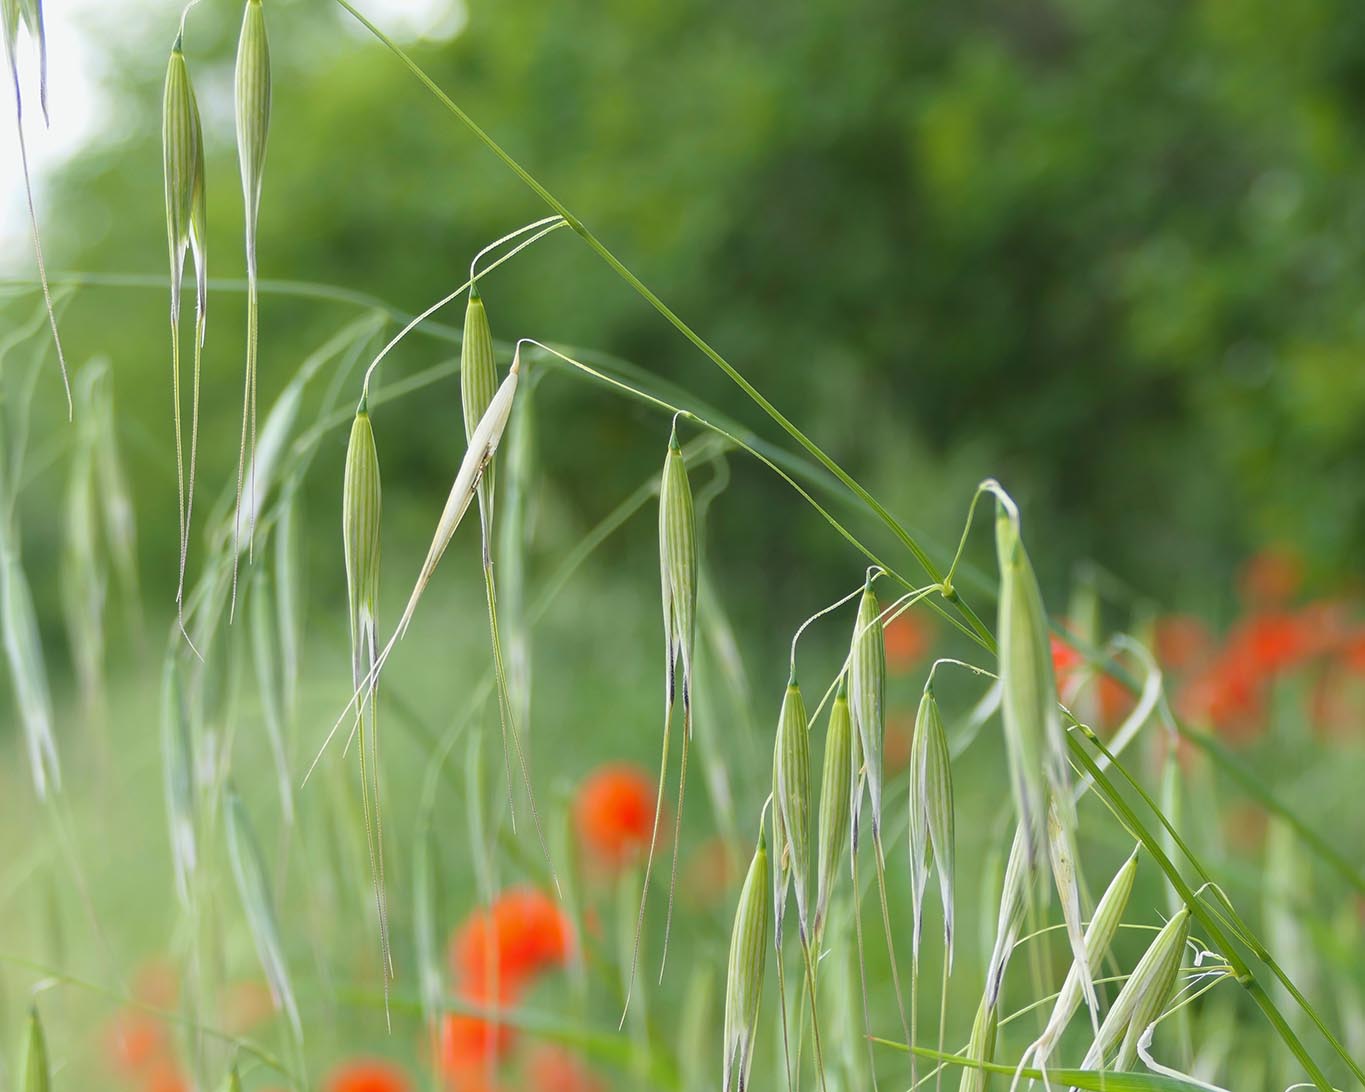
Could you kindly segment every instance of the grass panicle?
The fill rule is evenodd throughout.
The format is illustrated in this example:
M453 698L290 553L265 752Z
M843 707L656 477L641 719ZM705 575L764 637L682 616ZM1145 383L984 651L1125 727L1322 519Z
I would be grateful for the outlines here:
M996 542L1000 581L997 629L1005 742L1016 811L1025 833L1029 867L1036 867L1046 844L1075 964L1081 968L1081 988L1094 1023L1098 1021L1098 1004L1087 961L1081 919L1079 861L1076 844L1077 820L1048 633L1048 620L1038 583L1022 541L1018 508L996 482L985 482L980 489L996 496Z
M770 915L769 857L762 829L740 893L731 936L727 971L723 1033L723 1069L722 1092L744 1092L749 1086L762 992L767 945L767 925Z
M945 958L951 968L954 934L955 816L950 758L946 734L931 680L925 686L917 712L909 768L909 844L913 924L912 940L914 960L918 964L924 893L931 862L938 874L945 933Z
M774 811L781 816L784 844L782 849L788 875L787 890L794 890L800 932L803 943L809 934L810 787L809 722L799 686L793 675L785 689L777 725L774 771L775 798ZM783 907L777 907L778 932L783 915Z
M1120 925L1134 886L1137 870L1139 850L1135 850L1116 873L1097 905L1085 935L1087 959L1092 977L1098 975ZM1046 1070L1048 1060L1081 1003L1081 977L1073 964L1056 999L1049 1019L1039 1038L1024 1051L1019 1064L1020 1071L1031 1061L1036 1068ZM1017 1087L1020 1078L1017 1070L1010 1092Z
M254 510L257 382L259 316L258 297L257 231L271 109L271 70L268 37L262 0L246 0L239 40L234 75L235 130L243 194L245 245L248 287L246 359L234 529L234 536L240 536L244 470L250 465L253 477L247 486L251 491ZM233 563L233 603L236 595L236 570L239 554L234 540ZM248 553L254 536L254 520L248 531Z
M885 700L886 678L885 643L880 609L870 575L859 603L852 644L850 662L850 708L863 759L861 776L868 793L874 838L880 831L883 778L883 752L885 729ZM856 843L861 802L861 792L853 810L853 835Z
M366 403L363 399L353 421L345 461L342 512L343 551L347 585L353 687L363 695L355 706L354 729L360 761L362 805L376 912L380 931L386 987L392 972L384 883L383 838L380 783L377 668L379 651L378 624L378 602L380 575L382 495L380 471L374 434Z
M1147 1029L1161 1015L1173 992L1189 934L1190 914L1188 908L1181 908L1160 930L1127 979L1108 1012L1082 1063L1082 1069L1094 1069L1105 1065L1115 1047L1119 1048L1112 1068L1121 1072L1130 1068L1136 1057L1137 1044Z
M659 547L663 625L666 652L664 719L660 767L650 842L647 854L635 940L637 951L644 920L645 905L661 819L674 711L681 693L683 735L675 834L660 976L667 956L667 939L671 926L688 755L692 725L692 676L695 653L695 626L698 579L697 533L693 495L674 419L659 485ZM632 957L626 1003L629 1007L636 955Z
M847 697L846 678L841 678L829 715L822 768L818 819L816 900L813 929L813 947L819 949L843 855L848 848L852 800L851 787L854 781L852 720Z
M460 380L461 404L466 440L472 439L497 390L498 385L494 345L486 306L476 286L470 288L461 343L459 376ZM478 491L481 519L487 531L492 525L493 469L491 465L480 480Z
M192 515L196 457L201 353L202 349L207 296L205 167L202 126L196 97L182 48L183 29L177 37L168 62L163 98L163 165L171 291L170 315L171 333L173 418L179 510L179 566L176 599L183 625L183 593ZM189 467L187 476L182 424L180 315L184 264L187 252L193 255L197 285Z

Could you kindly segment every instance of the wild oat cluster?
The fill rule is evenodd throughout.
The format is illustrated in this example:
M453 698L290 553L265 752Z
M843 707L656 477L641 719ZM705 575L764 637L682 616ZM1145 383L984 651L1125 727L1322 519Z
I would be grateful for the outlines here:
M112 910L88 881L89 755L75 780L63 768L87 741L74 722L107 715L110 584L140 629L136 523L110 362L94 361L74 373L60 581L80 709L53 707L46 648L21 555L21 504L34 384L44 377L66 293L51 295L30 194L39 307L4 343L0 558L4 648L32 787L21 805L34 846L12 846L19 888L73 904L97 954L83 973L0 942L5 979L29 987L27 1013L2 1009L19 1050L1 1054L7 1079L24 1092L86 1087L377 1090L416 1088L895 1088L1148 1090L1365 1087L1359 1056L1365 1001L1345 955L1360 931L1349 905L1329 934L1279 911L1265 927L1216 871L1205 803L1215 777L1232 777L1272 817L1265 883L1291 906L1315 884L1344 904L1365 894L1362 871L1170 701L1149 631L1107 632L1098 585L1082 583L1065 628L1048 610L1029 553L1047 542L996 480L967 501L960 546L946 568L874 497L633 274L361 12L337 0L451 116L547 205L550 215L503 235L474 257L466 280L379 345L393 316L368 309L294 368L257 429L257 378L270 356L259 334L261 237L272 93L268 0L246 0L234 77L248 322L237 475L207 519L195 510L209 295L205 130L191 77L193 4L173 31L162 121L170 292L169 423L157 440L176 470L178 570L145 589L158 609L176 607L160 656L159 767L135 774L164 797L171 988L132 984L103 933ZM610 765L568 800L532 762L532 662L557 656L532 631L584 562L634 512L657 508L663 679L620 676L617 688L663 688L658 781ZM510 348L494 339L492 271L565 228L730 379L795 446L782 448L665 389L644 369L521 335ZM771 673L742 652L714 574L726 564L704 529L732 456L791 486L797 519L819 520L848 547L847 595L812 611ZM534 384L575 379L653 412L663 461L541 581L529 579L527 510L536 466ZM448 494L400 612L385 609L383 442L403 425L403 395L424 389L464 426ZM433 587L475 586L479 677L447 731L401 730L422 749L422 773L393 822L388 735L415 717L391 675L412 632L436 642L451 619L416 616ZM318 665L330 715L302 708L308 676L304 549L316 541L345 581L351 667ZM934 616L964 651L924 665L907 753L897 753L890 699L904 626ZM379 366L462 295L457 410L440 374L386 382ZM724 870L710 919L693 873L680 885L689 753L695 743ZM19 105L18 49L47 49L39 0L3 0L5 41ZM318 476L341 480L340 536L300 518L303 486ZM191 375L181 383L181 291L187 254L196 275ZM340 1053L332 1026L351 1008L383 1059ZM247 1015L226 1001L231 969L254 964L262 992ZM755 699L758 748L745 748L749 672L789 680ZM103 1005L109 1040L92 1061L84 993ZM992 507L993 565L977 568L978 501ZM561 971L568 983L548 1009L527 999ZM990 790L961 794L964 762ZM456 537L475 539L482 587ZM542 1041L506 1083L523 1039ZM447 912L468 912L444 951ZM458 798L456 831L437 805ZM677 751L676 805L664 803Z

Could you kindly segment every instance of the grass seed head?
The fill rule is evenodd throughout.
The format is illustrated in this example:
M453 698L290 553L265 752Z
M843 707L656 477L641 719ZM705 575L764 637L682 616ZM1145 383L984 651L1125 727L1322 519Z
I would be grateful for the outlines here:
M868 788L874 833L880 828L883 775L883 745L885 729L885 691L886 669L884 634L878 602L869 578L860 601L852 642L850 665L850 709L863 759L862 768ZM859 807L855 802L853 821L856 827Z
M194 221L204 206L204 162L202 129L199 111L186 60L181 48L181 41L178 37L169 58L163 96L163 160L168 241L170 249L172 292L172 320L178 318L181 273L185 254L191 243L191 234Z
M375 645L380 564L381 490L380 472L373 429L367 410L361 407L354 418L346 454L343 489L342 518L343 545L349 602L354 686L358 688L370 673L376 651Z
M271 77L269 48L262 0L247 0L239 40L235 71L235 111L236 135L244 198L247 259L249 272L254 276L256 267L256 231L271 110Z
M659 522L662 600L669 669L669 705L674 699L677 672L681 668L683 705L690 709L691 678L694 650L698 560L693 499L684 459L678 441L675 424L670 439L660 485Z
M498 388L493 338L484 302L475 285L470 290L461 344L460 371L461 402L466 439L471 441ZM491 465L480 480L478 491L486 535L492 515L492 469Z
M1117 1067L1120 1071L1125 1068L1124 1057L1130 1062L1139 1037L1161 1012L1170 998L1182 960L1189 929L1189 908L1181 908L1160 930L1124 984L1109 1010L1082 1064L1082 1068L1090 1069L1102 1065L1112 1049L1122 1040L1124 1044Z
M771 910L769 903L768 852L761 829L759 841L740 893L731 938L727 973L723 1038L723 1092L744 1092L749 1086L763 982L767 943L767 924Z
M926 685L917 713L909 770L909 839L913 905L913 942L915 959L918 955L924 894L931 857L938 874L945 929L945 948L951 965L954 931L955 815L950 757L944 725L931 685Z
M781 813L790 883L794 889L802 938L809 937L808 885L810 846L810 781L809 722L799 687L793 677L786 688L779 717L774 773L776 786L775 809Z
M843 855L848 846L851 810L851 797L853 746L853 732L845 682L841 679L829 716L822 772L819 808L817 857L817 890L814 931L817 943L823 929Z

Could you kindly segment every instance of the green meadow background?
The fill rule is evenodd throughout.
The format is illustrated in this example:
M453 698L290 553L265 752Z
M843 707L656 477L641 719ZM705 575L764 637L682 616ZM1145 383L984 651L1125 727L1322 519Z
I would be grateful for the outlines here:
M1105 632L1176 613L1201 617L1215 634L1246 615L1236 578L1247 558L1270 549L1294 555L1302 575L1295 601L1337 599L1354 626L1365 536L1365 7L1350 0L1046 0L555 3L453 0L445 34L403 41L435 80L769 398L947 562L978 480L995 475L1017 500L1050 610L1063 617L1082 573L1099 574ZM475 533L462 527L384 681L386 817L397 974L392 1034L386 1030L358 813L339 747L305 788L298 783L351 689L339 508L347 427L364 365L397 324L461 284L476 250L548 210L330 0L268 0L275 101L260 222L262 416L309 353L349 322L384 308L383 336L332 362L305 398L299 431L325 424L301 497L302 684L288 743L300 820L286 834L248 653L239 651L229 773L252 813L279 884L277 905L306 1021L312 1079L354 1054L388 1056L427 1086L410 920L418 800L440 740L456 732L435 807L443 936L478 905L468 819L469 738L483 733L490 814L506 815L496 707L473 699L490 659ZM37 611L67 781L62 819L36 804L12 696L0 692L0 1051L10 1081L22 1017L36 984L60 1069L55 1088L112 1087L104 1030L147 966L178 965L188 943L167 849L159 740L161 661L173 610L177 543L159 113L165 59L179 12L160 1L90 11L104 126L78 154L38 180L38 211L70 365L107 359L137 519L139 596L109 589L105 700L93 710L77 694L62 609L63 497L73 438L45 328L24 335L39 306L25 245L0 257L0 338L16 335L0 363L7 455L25 450L15 525ZM682 830L684 885L665 982L656 985L664 887L654 887L641 974L642 1024L617 1035L619 960L630 939L631 881L581 881L575 907L593 926L587 982L553 975L524 1002L548 1039L567 1039L610 1087L717 1087L720 995L737 877L685 882L714 837L752 847L793 629L862 580L863 560L780 480L740 453L695 469L692 486L720 489L707 507L703 553L710 588L743 657L738 692L716 667ZM657 768L662 684L656 518L648 501L576 568L534 632L529 748L550 841L567 854L576 786L607 761ZM503 367L523 335L630 362L681 401L710 408L785 450L792 445L732 385L572 235L560 230L481 282ZM524 550L529 597L542 593L595 525L660 471L669 416L548 367L532 384L534 447ZM230 99L240 4L205 0L190 12L184 44L204 113L208 174L210 294L192 577L235 476L245 340L241 206ZM464 446L456 365L462 300L388 356L377 389L440 367L434 381L373 411L385 491L381 634L398 618ZM1277 684L1268 734L1239 758L1359 868L1362 693L1326 742L1305 721L1315 678L1303 673ZM956 762L961 946L948 1009L949 1048L966 1041L994 922L989 875L1006 826L996 720ZM1365 973L1351 890L1332 869L1304 864L1305 986L1360 1049ZM1241 789L1204 770L1186 815L1232 896L1262 921L1260 820ZM219 837L205 852L220 882L208 929L224 983L260 981ZM852 620L847 609L802 641L812 705L842 661ZM1098 805L1082 813L1089 882L1100 889L1132 842ZM498 884L546 882L525 810L498 857ZM878 1031L897 1028L874 897L864 916ZM963 593L991 618L994 556L984 517L969 545ZM886 532L816 475L813 488L867 542L912 570ZM705 990L713 1029L696 1076L677 1024ZM909 896L902 839L889 863L896 938L908 967ZM1271 1046L1262 1062L1230 1086L1242 1092L1301 1080ZM928 659L892 678L893 717L912 719ZM993 665L939 619L920 611L935 651ZM1228 983L1233 1041L1265 1043L1265 1026ZM780 1044L765 1022L755 1087L782 1086ZM982 687L951 677L942 697L954 733ZM1155 922L1166 897L1148 862L1133 913ZM291 1049L279 1018L249 1032L282 1056ZM924 1028L937 1012L937 970L926 979ZM247 1088L282 1084L251 1060ZM905 1077L900 1056L882 1053L878 1072ZM1154 786L1145 746L1133 761Z

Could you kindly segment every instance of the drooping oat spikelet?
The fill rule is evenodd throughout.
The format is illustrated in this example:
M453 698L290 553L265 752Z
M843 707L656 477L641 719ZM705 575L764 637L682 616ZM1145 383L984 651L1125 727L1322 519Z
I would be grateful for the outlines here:
M819 949L840 864L848 845L852 801L851 788L854 780L853 759L853 732L845 679L841 679L829 716L821 778L817 843L817 890L813 932L813 947Z
M35 1004L30 1009L16 1087L16 1092L49 1092L52 1087L51 1069L46 1044L46 1039L37 1008Z
M781 816L785 842L784 851L790 876L789 886L794 888L800 932L803 940L809 936L808 886L810 847L810 787L809 722L799 686L793 675L785 690L777 727L774 779L777 792L773 807Z
M244 202L245 243L248 284L248 320L243 412L238 472L235 533L240 534L240 516L244 471L250 458L254 470L250 485L255 509L254 459L256 436L256 379L258 354L257 229L271 107L271 73L268 41L262 0L246 0L235 67L235 127ZM234 545L234 599L238 552ZM248 533L249 542L254 533L254 522Z
M1128 978L1108 1012L1082 1064L1081 1069L1100 1068L1117 1043L1119 1050L1113 1068L1120 1072L1129 1068L1134 1061L1138 1041L1146 1030L1159 1016L1169 1001L1177 979L1189 930L1189 909L1181 908L1158 933Z
M944 917L946 960L951 968L954 933L955 820L950 759L946 735L932 685L932 678L925 686L916 718L909 769L909 836L913 925L912 939L914 959L918 963L924 892L931 860L938 873L941 903Z
M163 159L171 287L172 386L180 533L177 603L183 613L183 593L193 500L197 432L200 353L202 348L206 300L205 221L206 215L203 138L197 101L182 48L182 35L177 36L168 63L163 100ZM187 250L194 255L197 289L189 475L187 480L181 419L180 313L183 270Z
M1027 837L1026 848L1030 868L1035 868L1046 843L1075 965L1081 968L1083 994L1094 1023L1098 1020L1096 995L1086 959L1081 920L1079 862L1076 846L1077 821L1047 629L1047 617L1038 583L1022 542L1018 509L1006 493L993 481L981 486L997 499L996 540L1000 587L997 631L1005 741L1016 810Z
M497 389L496 362L491 328L483 300L475 284L470 289L461 344L460 371L461 402L466 439L472 438ZM483 476L478 487L481 516L487 534L492 522L493 471L491 466Z
M986 999L993 1008L997 1003L1003 986L1004 976L1024 919L1032 872L1028 863L1028 834L1020 824L1016 827L1002 882L994 945L988 965Z
M871 808L871 822L875 838L880 828L883 775L883 745L885 729L885 690L886 670L884 637L879 605L869 576L859 606L852 644L850 664L850 709L863 756L862 775L866 782ZM861 801L854 802L853 825L856 842Z
M384 962L385 982L392 973L384 889L382 819L380 795L377 707L377 684L373 678L378 663L378 606L382 493L376 444L366 404L363 400L354 419L347 450L344 473L342 524L345 569L347 579L353 685L362 695L356 706L355 721L361 772L363 812Z
M195 767L191 718L179 659L173 649L168 653L163 673L161 723L161 741L164 791L171 852L177 892L183 906L189 909L191 883L197 859Z
M233 1064L222 1086L222 1092L243 1092L243 1087L237 1066Z
M6 60L11 72L16 108L16 132L35 257L44 304L53 337L66 395L69 417L73 414L72 396L41 244L23 123L23 100L18 65L18 38L21 25L25 26L39 53L40 77L40 102L45 121L48 117L47 76L47 45L41 0L0 0L0 31L3 35Z
M9 532L0 527L0 623L19 718L24 730L33 781L38 799L45 800L49 792L61 791L61 774L53 731L53 715L51 693L46 672L36 614L30 588L17 553L17 544L9 540Z
M771 913L766 840L760 828L759 840L739 897L731 938L728 963L723 1036L723 1071L722 1092L743 1092L748 1088L758 1022L767 946L767 924Z
M310 774L333 737L353 708L363 707L377 683L387 658L404 635L423 593L447 547L476 494L476 488L482 474L493 458L505 429L516 388L520 364L518 353L467 448L450 491L424 562L398 625L351 698L341 716L332 727L309 768Z
M1086 952L1092 978L1098 974L1122 920L1136 877L1138 853L1136 848L1115 875L1100 900L1085 934ZM1041 1035L1022 1055L1018 1069L1023 1070L1031 1057L1036 1068L1045 1069L1051 1054L1081 1003L1081 978L1074 963L1055 1001L1049 1020ZM1010 1092L1017 1086L1020 1078L1017 1071Z
M659 487L659 546L662 607L666 656L663 740L655 811L645 869L635 940L637 951L644 918L645 906L661 816L674 709L681 690L683 738L673 857L661 974L666 957L675 885L692 716L692 676L694 660L698 562L694 502L674 420ZM633 984L635 956L625 1001L628 1009Z
M230 861L249 928L276 1007L285 1011L296 1039L302 1042L302 1027L286 963L267 871L253 828L240 797L229 786L226 802L226 828Z

